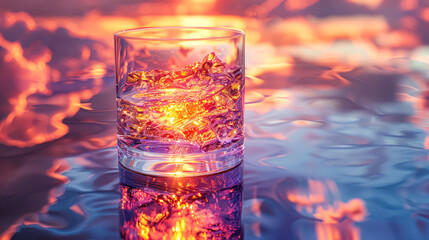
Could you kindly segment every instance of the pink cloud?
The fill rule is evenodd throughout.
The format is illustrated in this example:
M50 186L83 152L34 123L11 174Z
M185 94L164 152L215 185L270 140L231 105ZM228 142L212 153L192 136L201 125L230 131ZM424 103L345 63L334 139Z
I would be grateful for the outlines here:
M0 71L3 75L0 79L2 86L0 92L4 103L0 109L0 141L7 145L19 147L28 147L57 139L68 133L68 126L62 122L65 118L74 116L82 106L82 101L89 99L100 91L102 83L101 74L94 78L74 79L69 76L78 70L85 69L89 71L105 71L105 67L94 47L97 42L87 39L83 39L72 36L66 29L58 29L51 31L38 26L28 14L22 13L6 13L0 23Z

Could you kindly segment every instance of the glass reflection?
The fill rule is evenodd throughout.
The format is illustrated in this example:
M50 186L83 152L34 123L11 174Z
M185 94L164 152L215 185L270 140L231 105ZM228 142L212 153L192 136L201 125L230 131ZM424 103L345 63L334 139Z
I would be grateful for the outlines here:
M223 173L201 177L155 177L136 173L128 170L119 165L121 196L119 207L120 225L120 233L122 239L221 239L243 239L240 225L242 204L242 184L243 162L236 167Z

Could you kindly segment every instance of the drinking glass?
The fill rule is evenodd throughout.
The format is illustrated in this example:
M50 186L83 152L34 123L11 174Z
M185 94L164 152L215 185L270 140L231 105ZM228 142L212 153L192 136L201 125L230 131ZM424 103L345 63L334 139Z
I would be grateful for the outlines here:
M244 31L226 28L194 27L157 27L125 30L115 33L115 55L117 114L117 126L119 161L125 168L141 173L158 176L187 176L213 174L233 168L240 163L243 153L244 119L243 113L245 76L244 47Z

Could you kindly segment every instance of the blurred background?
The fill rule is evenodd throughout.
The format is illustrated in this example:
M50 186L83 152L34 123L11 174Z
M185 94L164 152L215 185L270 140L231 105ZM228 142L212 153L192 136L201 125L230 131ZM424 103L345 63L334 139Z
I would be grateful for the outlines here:
M81 110L91 109L89 102L111 79L101 79L113 73L113 33L123 29L151 26L226 26L246 30L248 87L262 84L260 76L274 75L291 76L291 63L310 61L323 65L338 64L337 68L363 66L374 64L393 64L417 68L428 61L428 50L426 46L429 42L429 5L428 1L408 0L350 0L332 1L262 0L238 1L206 0L160 1L76 1L3 1L1 8L1 69L3 88L2 93L0 137L5 146L30 147L64 137L69 131L70 126L63 121L74 116ZM86 75L91 76L98 75L100 79L82 79ZM333 77L340 85L348 81ZM404 63L404 59L412 59L413 63ZM40 108L45 108L46 112L40 113Z
M151 26L219 26L243 29L246 33L246 152L244 180L243 225L246 239L282 239L285 235L293 239L376 239L428 239L429 233L428 179L429 121L429 1L423 0L180 0L171 1L55 0L3 0L0 6L0 165L0 239L58 239L117 239L117 202L119 198L117 179L114 79L113 33L123 29ZM325 215L301 209L327 202L308 197L324 195L327 190L341 204L325 208ZM348 221L332 225L335 213ZM325 226L316 221L301 220L309 218L330 222ZM260 190L264 183L272 190ZM278 192L290 191L288 197ZM276 172L269 177L260 174ZM362 223L364 216L372 216ZM329 216L327 208L334 212Z

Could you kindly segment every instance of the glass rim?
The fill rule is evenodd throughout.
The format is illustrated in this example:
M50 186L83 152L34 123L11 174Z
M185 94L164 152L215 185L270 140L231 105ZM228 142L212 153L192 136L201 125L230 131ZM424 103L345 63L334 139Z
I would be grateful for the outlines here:
M226 27L182 27L172 26L170 27L144 27L128 29L121 30L114 33L114 36L119 38L126 39L138 40L153 41L192 41L211 40L228 39L240 37L245 36L245 32L239 29ZM127 33L137 32L141 32L153 30L168 30L170 29L178 29L201 30L216 30L228 32L232 33L226 36L213 37L179 38L156 38L142 37L126 36Z

